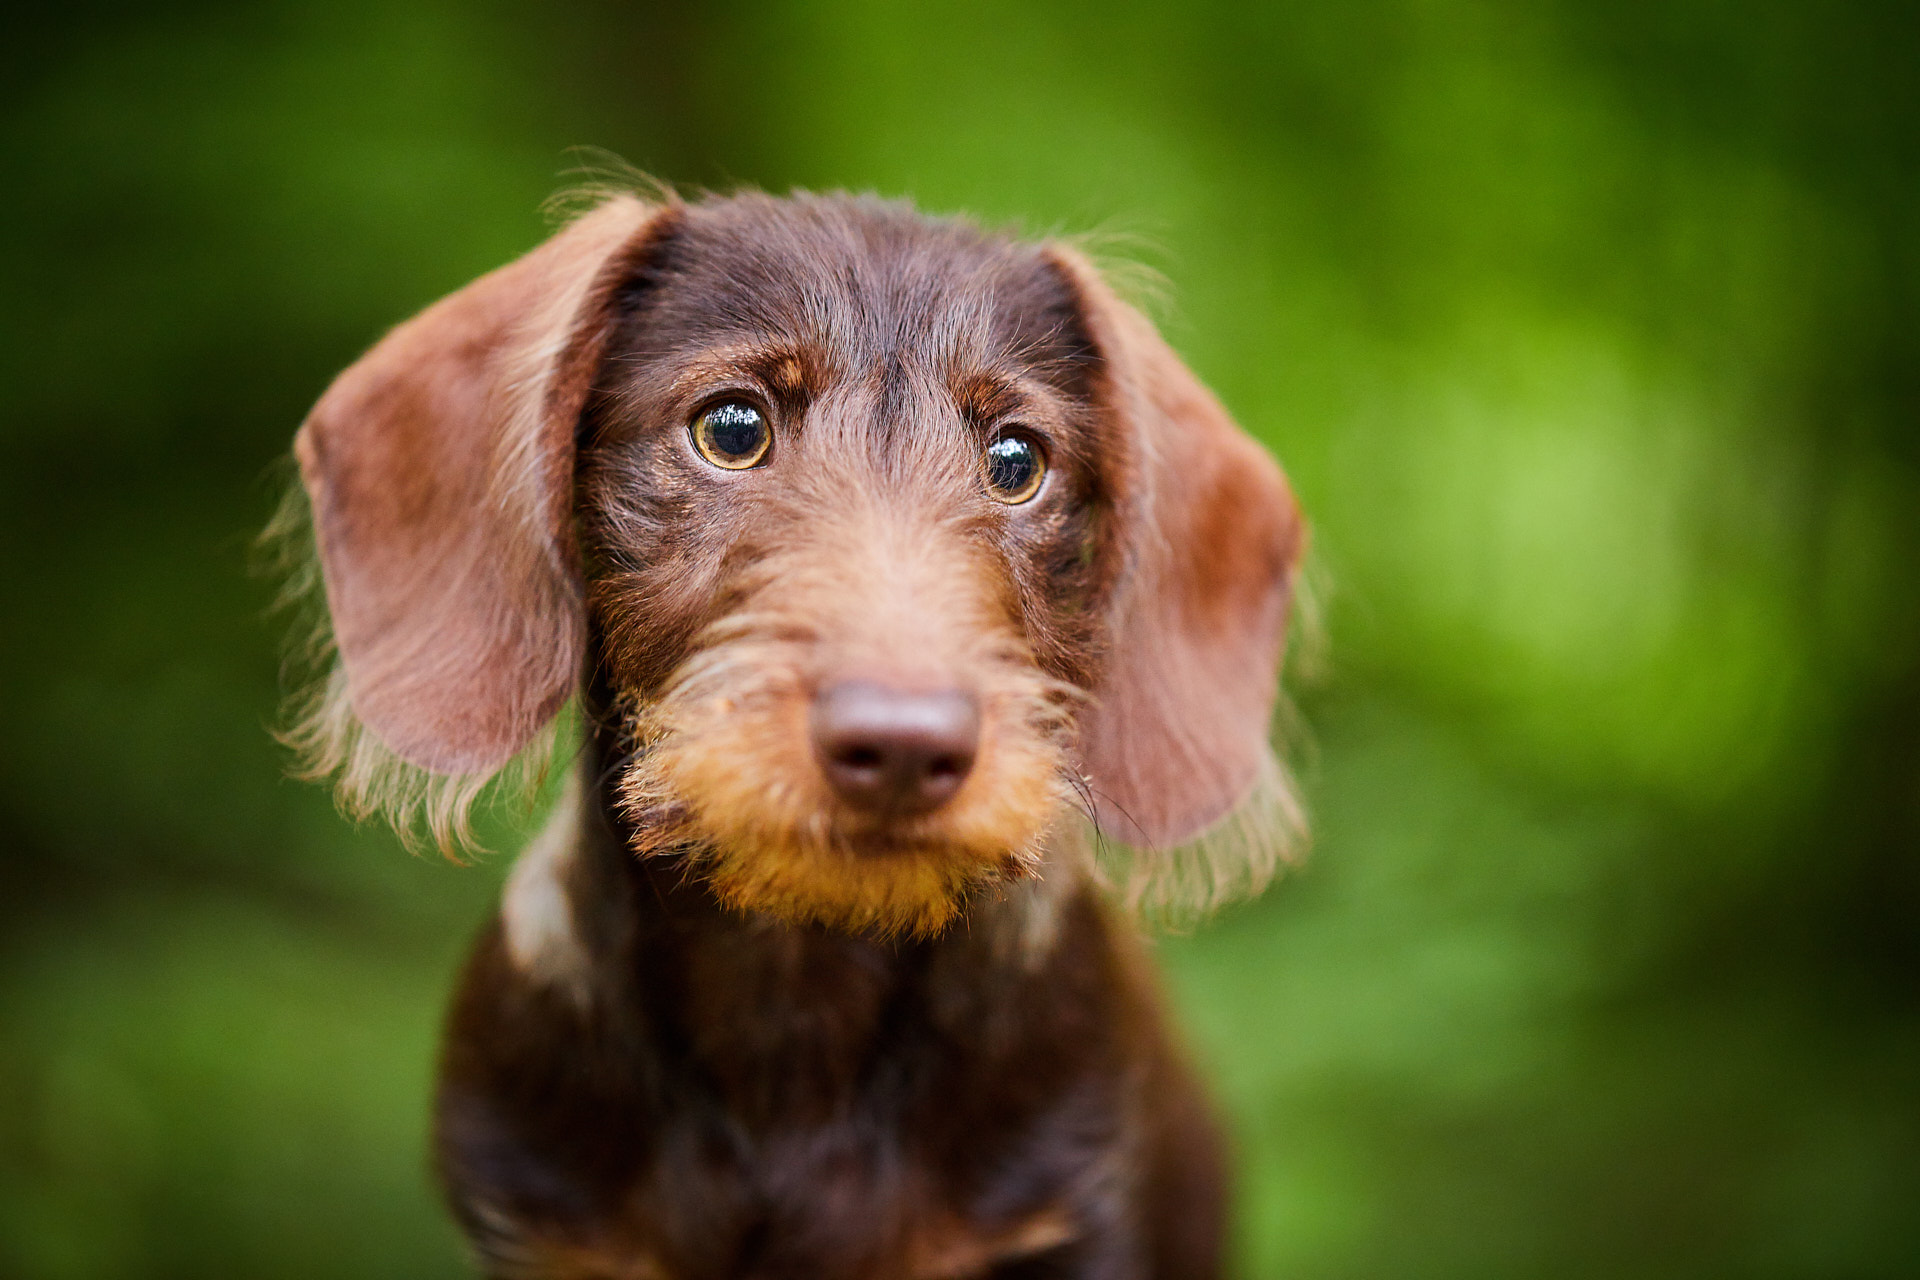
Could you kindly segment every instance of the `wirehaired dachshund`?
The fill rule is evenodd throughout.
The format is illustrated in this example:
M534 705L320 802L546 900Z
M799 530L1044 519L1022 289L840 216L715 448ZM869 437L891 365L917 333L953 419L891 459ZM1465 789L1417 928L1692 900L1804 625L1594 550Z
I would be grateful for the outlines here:
M402 323L330 385L295 442L335 658L291 736L347 806L461 842L470 805L491 778L566 756L573 781L523 857L466 967L448 1026L435 1106L436 1162L487 1276L579 1280L961 1280L972 1276L1206 1280L1221 1268L1227 1185L1223 1144L1203 1094L1172 1041L1132 916L1257 890L1295 823L1268 735L1303 523L1280 471L1075 247L1024 241L867 197L737 195L688 201L612 193L535 249Z

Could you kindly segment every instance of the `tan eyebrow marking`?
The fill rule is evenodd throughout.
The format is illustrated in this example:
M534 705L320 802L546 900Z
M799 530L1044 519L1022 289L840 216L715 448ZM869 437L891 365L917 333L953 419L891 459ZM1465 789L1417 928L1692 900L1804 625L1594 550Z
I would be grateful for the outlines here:
M765 379L776 394L786 397L796 397L808 391L808 366L799 355L789 352L773 360L766 370Z
M675 390L684 394L691 388L744 376L760 383L775 397L788 400L805 398L820 391L831 371L817 354L782 345L740 344L709 349L689 361L674 380Z
M1026 401L1015 383L997 373L969 373L957 376L950 383L950 392L963 415L976 424L987 424L1024 407Z

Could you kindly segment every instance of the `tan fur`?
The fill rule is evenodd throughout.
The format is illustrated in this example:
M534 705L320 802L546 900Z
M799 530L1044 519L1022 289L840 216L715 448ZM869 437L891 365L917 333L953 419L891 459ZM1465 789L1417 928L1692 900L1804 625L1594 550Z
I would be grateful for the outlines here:
M1042 835L1072 794L1064 777L1069 690L1039 673L1010 625L990 574L952 529L918 524L851 491L842 511L814 521L753 573L742 610L713 626L659 696L634 707L642 747L621 783L621 803L650 841L645 851L692 856L723 899L736 906L852 930L925 936L952 920L971 891L987 883L1032 875L1042 860ZM812 756L807 717L813 693L823 679L876 672L904 681L977 688L982 700L982 736L975 766L957 796L930 815L882 825L837 801Z
M994 1268L1053 1249L1074 1239L1077 1233L1068 1216L1050 1208L993 1231L982 1231L959 1222L946 1222L917 1234L910 1243L907 1280L969 1280L990 1275Z

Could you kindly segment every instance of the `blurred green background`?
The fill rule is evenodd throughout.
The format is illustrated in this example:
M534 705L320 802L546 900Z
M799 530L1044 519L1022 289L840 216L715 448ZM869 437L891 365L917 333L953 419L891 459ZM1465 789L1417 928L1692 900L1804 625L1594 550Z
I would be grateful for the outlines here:
M1031 228L1121 233L1170 281L1167 334L1287 465L1315 525L1326 651L1296 677L1315 851L1264 899L1160 947L1183 1015L1232 1115L1244 1169L1239 1255L1253 1277L1887 1277L1920 1275L1920 50L1911 3L1075 3L456 4L353 0L127 6L78 0L0 19L0 704L0 1274L10 1277L432 1277L467 1273L424 1174L424 1108L443 993L506 862L459 870L346 826L273 744L279 635L248 544L271 510L290 433L326 382L390 323L535 243L574 144L594 144L682 184L872 189Z

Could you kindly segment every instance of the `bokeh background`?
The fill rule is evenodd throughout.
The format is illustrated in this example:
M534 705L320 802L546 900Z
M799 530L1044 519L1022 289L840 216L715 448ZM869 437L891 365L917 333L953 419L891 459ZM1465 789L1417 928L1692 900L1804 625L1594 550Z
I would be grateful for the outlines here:
M72 0L0 18L0 959L0 1274L11 1277L430 1277L468 1274L424 1172L425 1105L442 995L507 859L461 870L346 825L273 746L279 633L249 543L272 509L291 432L328 379L392 322L541 239L541 205L588 143L686 185L871 189L1037 231L1107 232L1168 280L1167 334L1289 468L1312 519L1325 644L1296 671L1297 757L1318 835L1310 859L1261 900L1160 946L1180 1011L1231 1115L1245 1175L1237 1249L1249 1277L1910 1277L1920 1273L1920 53L1910 3L1377 1L1317 3L476 3L316 0L122 6Z

